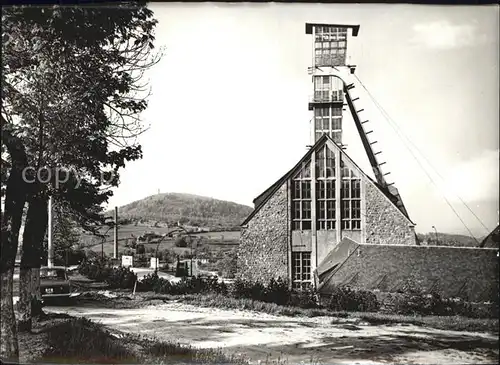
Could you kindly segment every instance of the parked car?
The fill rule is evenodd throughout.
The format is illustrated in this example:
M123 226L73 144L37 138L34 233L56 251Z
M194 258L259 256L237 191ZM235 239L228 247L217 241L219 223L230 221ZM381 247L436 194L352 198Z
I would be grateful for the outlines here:
M67 272L65 267L59 266L52 267L42 267L40 270L40 286L42 298L44 300L55 298L69 298L71 295L71 284L68 278Z

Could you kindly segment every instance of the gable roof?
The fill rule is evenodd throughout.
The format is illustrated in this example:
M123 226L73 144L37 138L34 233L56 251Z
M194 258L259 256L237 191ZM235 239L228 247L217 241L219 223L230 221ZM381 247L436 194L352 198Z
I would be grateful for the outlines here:
M488 234L480 244L479 247L484 248L498 248L500 243L500 223L493 231Z
M296 165L267 189L253 200L254 205L254 209L250 215L241 223L242 226L247 224L270 198L283 184L285 182L292 177L294 173L298 170L305 161L309 159L313 152L325 143L328 143L335 148L341 150L342 154L354 165L357 170L380 190L390 201L407 219L413 226L414 224L409 217L400 199L392 195L388 190L384 189L364 172L363 171L331 137L324 133L309 150L299 161ZM395 201L400 200L400 207Z

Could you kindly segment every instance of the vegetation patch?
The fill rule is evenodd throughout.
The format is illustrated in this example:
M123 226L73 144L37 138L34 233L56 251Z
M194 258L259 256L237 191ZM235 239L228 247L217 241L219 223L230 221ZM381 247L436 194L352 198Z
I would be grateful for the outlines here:
M139 335L119 334L113 334L104 326L83 318L70 317L63 322L58 323L44 330L46 348L42 355L33 362L40 363L49 363L66 364L70 363L91 364L128 364L151 363L159 364L176 363L203 364L248 364L247 359L236 355L229 356L219 349L199 349L177 343L159 341Z
M49 347L37 362L44 363L75 363L128 364L139 363L140 359L132 352L123 345L106 330L103 327L84 318L73 318L70 320L59 324L47 330Z

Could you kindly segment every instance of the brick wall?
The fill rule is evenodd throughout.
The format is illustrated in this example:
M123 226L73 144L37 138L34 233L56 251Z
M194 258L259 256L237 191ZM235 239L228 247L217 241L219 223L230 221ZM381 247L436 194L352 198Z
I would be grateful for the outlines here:
M487 301L493 294L497 295L499 282L497 249L466 248L437 246L410 246L378 245L360 244L321 290L327 292L330 286L348 284L352 287L364 289L378 289L382 291L393 292L399 289L411 278L416 281L422 290L429 290L433 287L445 297L453 297L460 296L473 301Z
M363 184L366 201L365 221L366 233L366 243L379 244L395 244L416 245L414 230L411 224L395 205L391 203L387 197L372 183L366 179L363 179Z
M287 185L285 182L264 205L249 222L247 228L244 228L241 233L240 244L238 248L238 271L237 276L246 279L260 281L266 283L272 278L288 278L288 210Z

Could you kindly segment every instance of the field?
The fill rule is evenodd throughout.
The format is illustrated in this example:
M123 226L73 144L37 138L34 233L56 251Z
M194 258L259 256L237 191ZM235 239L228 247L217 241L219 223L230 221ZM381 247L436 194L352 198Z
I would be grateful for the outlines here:
M197 250L204 246L208 248L212 252L216 252L225 251L234 248L239 242L240 232L236 231L224 231L222 232L206 232L190 233L194 241L193 248L193 252L195 255ZM174 228L160 227L154 227L150 226L129 224L120 226L118 232L118 249L119 257L126 249L125 244L127 239L131 240L135 237L139 237L145 233L152 232L161 235L171 231ZM88 236L84 237L83 242L84 246L96 252L101 252L101 247L106 255L113 255L113 230L108 230L103 246L100 238ZM190 247L185 248L175 247L175 240L171 238L167 238L161 242L157 249L161 251L166 249L173 250L177 255L188 254L192 251ZM146 252L157 248L157 242L145 244Z

